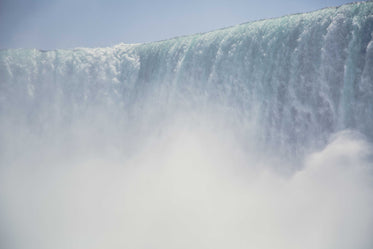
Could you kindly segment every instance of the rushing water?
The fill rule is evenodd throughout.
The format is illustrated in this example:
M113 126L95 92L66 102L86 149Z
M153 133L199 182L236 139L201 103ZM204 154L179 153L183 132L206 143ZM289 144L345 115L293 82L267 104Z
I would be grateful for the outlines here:
M367 249L373 247L373 164L373 2L362 2L319 11L248 23L216 31L152 43L128 45L122 44L108 48L45 51L20 49L0 51L0 246L6 248L83 248L258 248Z

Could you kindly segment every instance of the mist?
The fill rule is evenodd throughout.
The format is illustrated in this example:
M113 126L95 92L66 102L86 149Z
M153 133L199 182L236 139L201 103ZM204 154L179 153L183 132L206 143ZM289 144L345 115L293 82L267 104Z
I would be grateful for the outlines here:
M59 135L51 135L39 141L39 145L30 148L29 144L19 145L25 139L12 133L13 142L22 147L22 153L1 168L0 198L1 206L1 230L5 237L2 243L5 248L157 248L329 248L370 248L373 244L371 234L373 223L373 191L372 146L359 132L345 131L332 135L327 145L307 155L303 159L287 163L276 159L276 155L256 151L240 139L238 127L218 119L200 115L196 112L174 116L160 126L154 127L150 133L140 133L136 135L137 145L128 156L120 150L136 143L132 141L122 141L121 145L109 143L94 133L96 123L85 123L87 136L74 137L66 144L53 145ZM105 134L112 138L119 132L117 128ZM74 152L68 148L75 143ZM65 134L56 130L53 134ZM106 146L105 150L97 149Z

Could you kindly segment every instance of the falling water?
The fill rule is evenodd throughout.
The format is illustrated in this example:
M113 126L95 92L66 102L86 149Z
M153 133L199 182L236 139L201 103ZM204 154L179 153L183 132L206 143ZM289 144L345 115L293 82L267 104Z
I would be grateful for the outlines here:
M373 215L373 164L373 2L362 2L312 12L247 23L211 32L145 44L122 45L106 48L42 51L33 49L0 50L0 245L5 248L91 248L262 248L363 249L372 247Z

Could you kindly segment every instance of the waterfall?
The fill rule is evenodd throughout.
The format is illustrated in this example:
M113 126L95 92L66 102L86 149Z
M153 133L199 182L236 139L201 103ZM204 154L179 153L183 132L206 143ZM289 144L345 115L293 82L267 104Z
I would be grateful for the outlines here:
M0 211L0 233L10 230L5 243L10 248L182 248L371 248L373 242L370 235L373 230L372 196L373 86L373 2L360 2L311 12L246 23L206 33L141 44L121 44L111 47L45 51L33 49L0 50L0 181L0 206L4 205L4 211ZM57 230L52 232L46 228L54 224ZM92 229L88 224L91 218L96 222ZM168 189L174 187L175 193Z

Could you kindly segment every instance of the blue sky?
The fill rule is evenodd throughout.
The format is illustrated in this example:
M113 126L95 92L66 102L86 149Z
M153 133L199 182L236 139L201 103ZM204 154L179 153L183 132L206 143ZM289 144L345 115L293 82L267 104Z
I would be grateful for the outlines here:
M350 2L352 0L289 0L285 1L271 0L166 0L159 1L141 0L5 0L0 0L0 48L34 48L45 49L87 47L101 47L114 45L122 42L127 43L135 43L155 41L171 38L177 36L209 31L249 21L281 16L288 14L311 11L330 6L335 6Z

